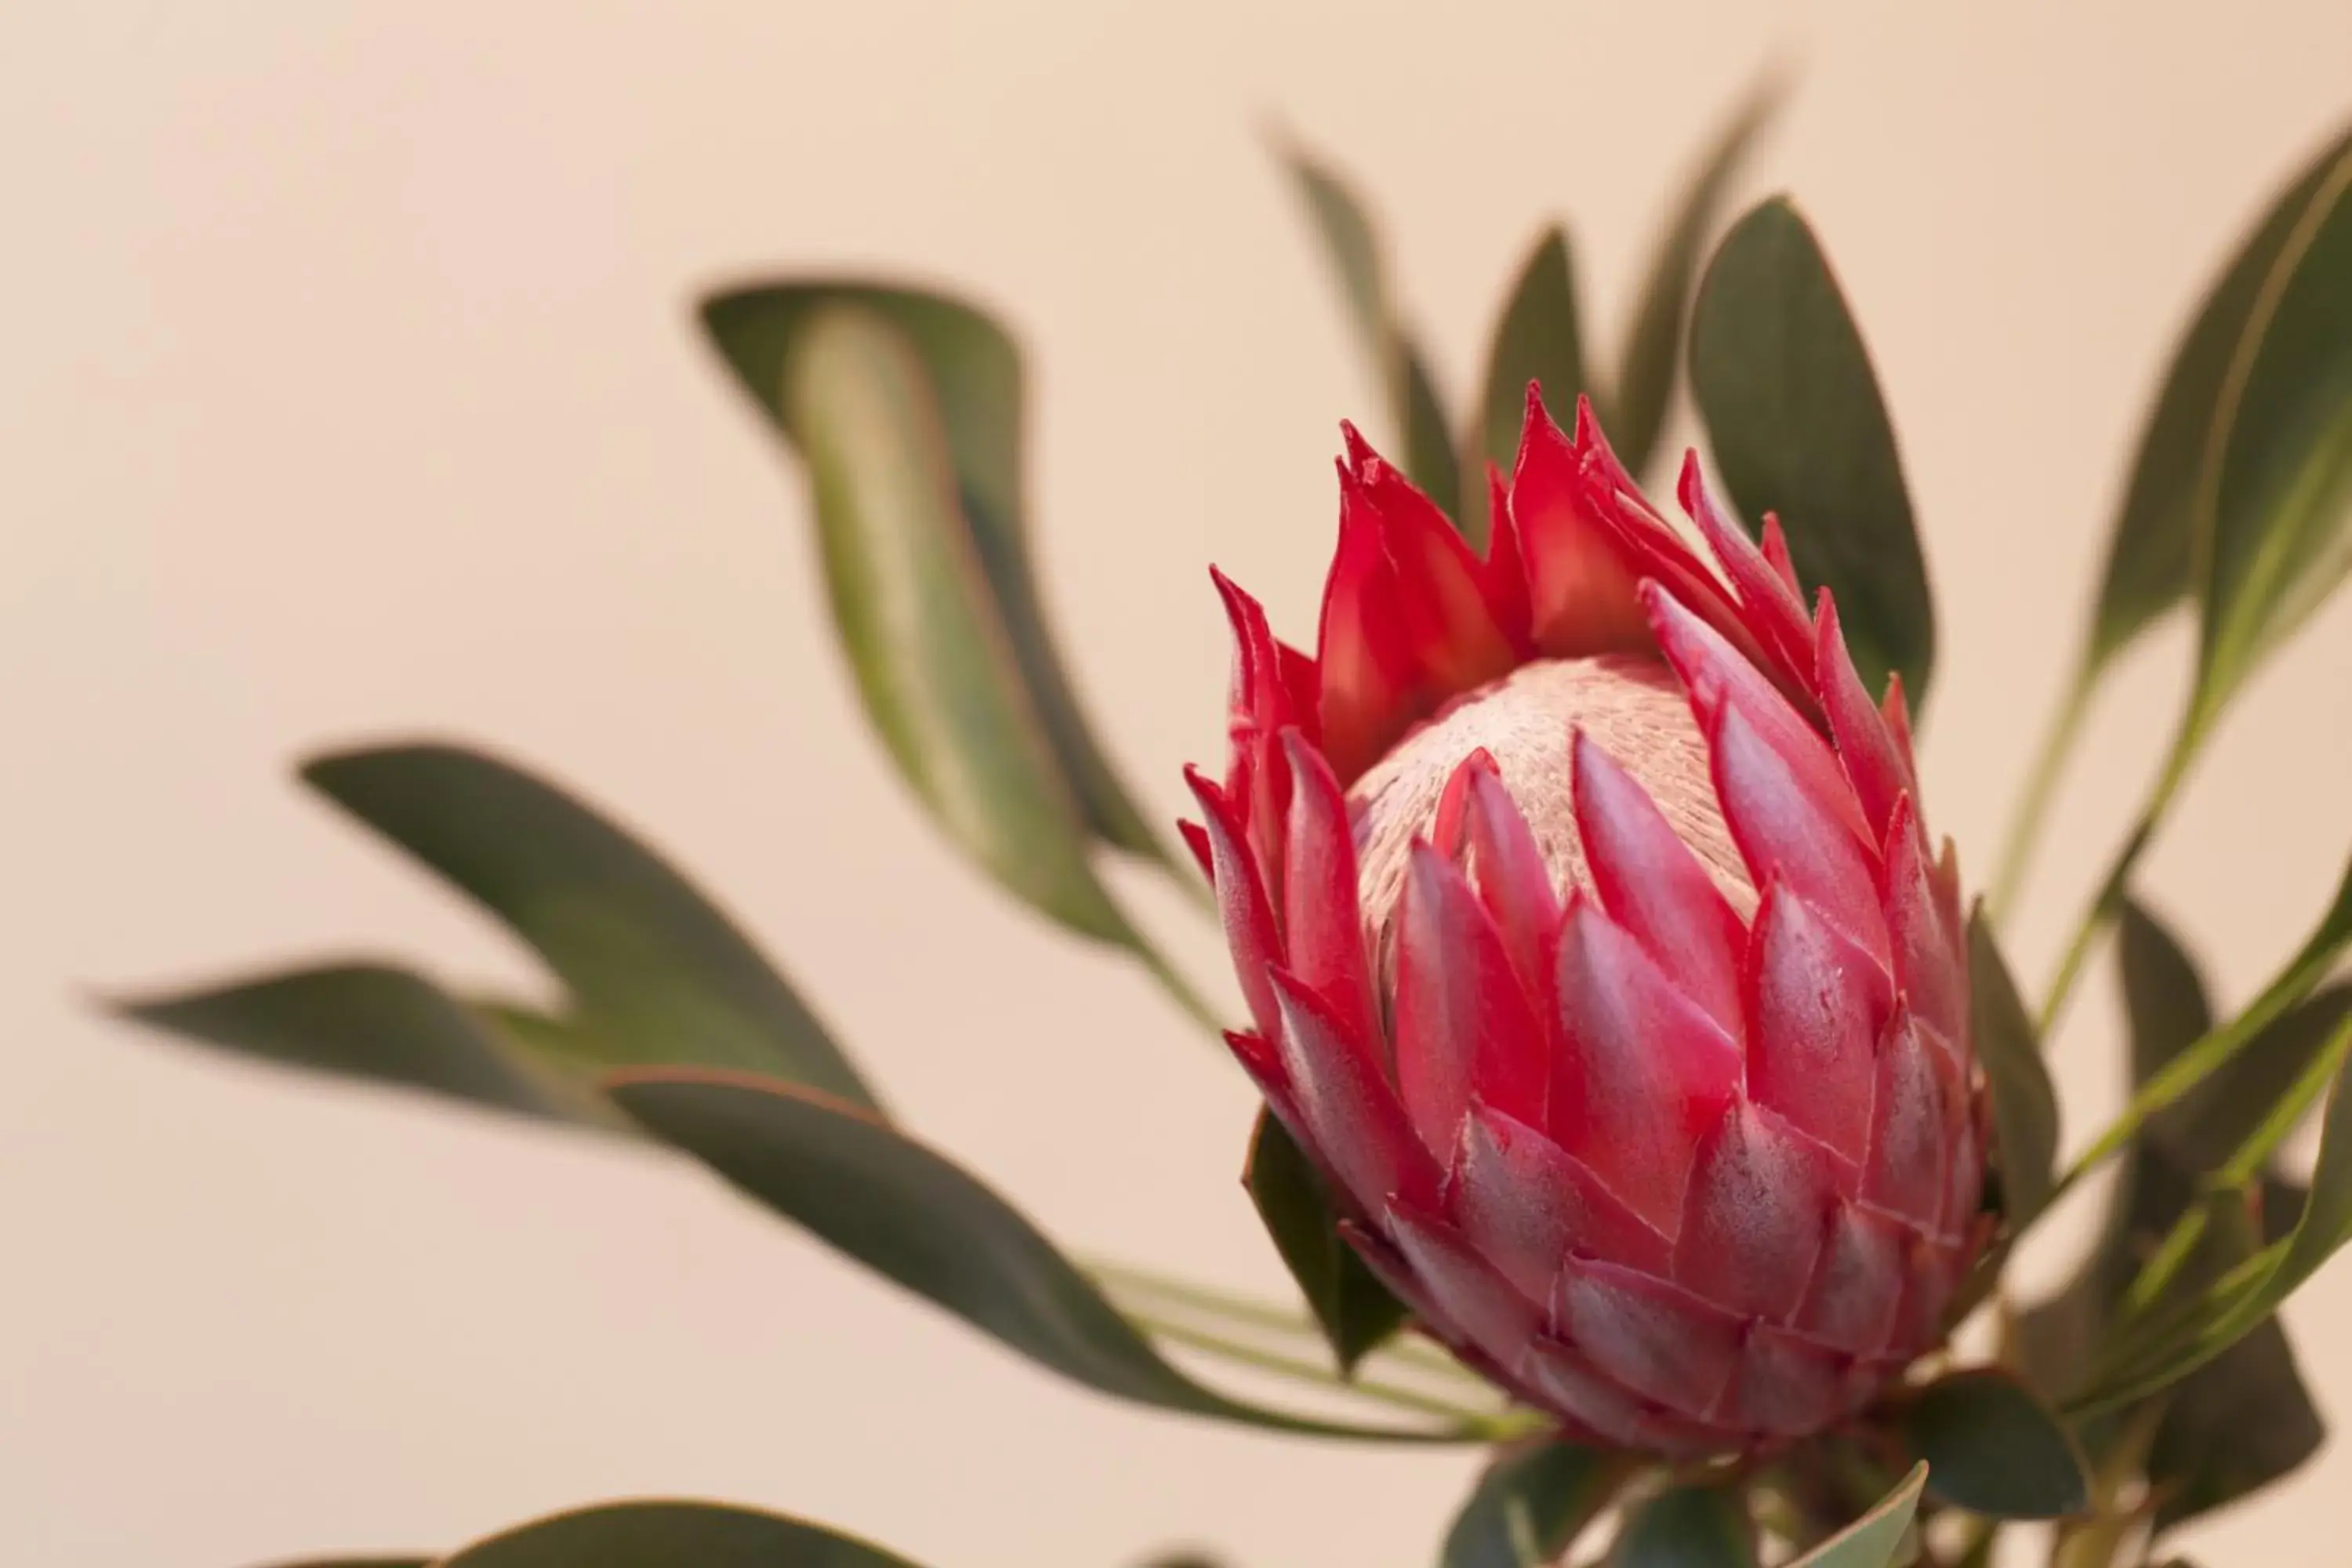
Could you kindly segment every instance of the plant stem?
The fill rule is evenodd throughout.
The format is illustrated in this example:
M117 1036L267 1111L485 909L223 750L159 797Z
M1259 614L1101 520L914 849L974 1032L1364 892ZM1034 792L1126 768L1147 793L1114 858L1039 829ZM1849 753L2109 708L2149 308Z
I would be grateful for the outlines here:
M2043 829L2058 780L2080 734L2095 682L2097 665L2086 659L2079 668L2043 736L2013 816L1988 896L1988 910L1997 925L2003 921L2014 902Z
M2120 910L2133 874L2154 837L2158 823L2184 783L2209 728L2202 702L2193 700L2162 769L2128 836L2082 918L2047 992L2038 1022L2045 1047L2095 944Z
M1121 1263L1092 1258L1084 1261L1088 1271L1115 1291L1126 1291L1242 1325L1290 1335L1322 1346L1322 1331L1304 1314L1256 1298ZM1444 1352L1413 1338L1396 1338L1372 1353L1483 1390L1487 1384Z
M1135 1321L1154 1337L1215 1355L1223 1359L1297 1382L1457 1422L1466 1435L1490 1442L1522 1434L1534 1417L1515 1418L1512 1413L1496 1414L1475 1410L1417 1391L1374 1381L1342 1381L1328 1367L1197 1329L1136 1313Z

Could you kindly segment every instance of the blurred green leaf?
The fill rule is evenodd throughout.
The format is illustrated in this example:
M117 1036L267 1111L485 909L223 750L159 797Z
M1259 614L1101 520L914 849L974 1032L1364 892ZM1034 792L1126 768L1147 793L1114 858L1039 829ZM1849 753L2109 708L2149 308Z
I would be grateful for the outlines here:
M1395 1332L1409 1315L1406 1308L1382 1286L1340 1234L1321 1178L1280 1122L1261 1109L1250 1144L1244 1184L1270 1237L1323 1331L1342 1373L1349 1373L1363 1355Z
M1683 359L1685 322L1704 249L1740 163L1784 96L1784 83L1776 76L1762 80L1734 113L1703 159L1650 262L1616 377L1613 395L1605 401L1603 423L1622 462L1638 478L1655 458L1671 407L1675 384ZM1558 407L1574 401L1564 395Z
M447 744L372 747L320 756L303 768L305 782L471 897L531 946L564 984L581 1028L573 1037L605 1041L604 1061L744 1068L795 1081L871 1108L874 1095L797 994L719 909L619 825L554 785L484 753Z
M1718 468L1747 526L1756 531L1768 512L1780 516L1799 574L1808 588L1826 586L1835 595L1849 647L1870 689L1878 691L1890 672L1900 672L1915 713L1924 708L1935 649L1934 606L1895 437L1862 337L1811 227L1785 197L1761 204L1735 225L1709 262L1695 310L1689 350L1693 386Z
M1626 1519L1608 1560L1613 1568L1753 1568L1757 1562L1752 1531L1736 1491L1720 1488L1684 1487L1664 1491L1636 1507Z
M1460 1432L1360 1427L1293 1416L1234 1401L1196 1383L1166 1360L1027 1219L961 1168L866 1112L793 1086L736 1075L635 1068L608 1079L608 1093L656 1139L698 1159L750 1197L802 1226L835 1248L1055 1372L1110 1395L1148 1405L1303 1433L1414 1441L1456 1439Z
M2214 1360L2259 1327L2352 1237L2352 1097L2344 1093L2345 1062L2352 1048L2352 1016L2345 1017L2310 1064L2312 1076L2326 1075L2330 1086L2318 1156L2307 1198L2292 1232L2222 1278L2189 1316L2152 1347L2138 1344L2074 1403L2084 1414L2111 1409L2166 1388Z
M2094 671L2192 592L2195 579L2194 519L2200 471L2225 381L2267 278L2336 164L2352 151L2352 130L2338 135L2273 202L2245 238L2203 300L2175 353L2148 416L2113 537L2091 632L2085 664Z
M1190 874L1153 832L1098 742L1074 690L1047 622L1032 557L1023 461L1027 395L1019 347L997 320L968 303L940 294L843 279L812 279L736 289L706 298L699 311L704 329L754 403L796 448L802 444L784 396L786 363L803 330L826 306L856 305L885 318L904 335L919 357L935 397L966 536L1027 692L1088 829L1105 844Z
M2276 1065L2290 1055L2305 1061L2317 1038L2284 1053L2273 1040L2311 1036L2306 1009L2333 1007L2315 997L2272 1025L2242 1055L2154 1118L2130 1152L2098 1240L2077 1274L2056 1296L2021 1313L2015 1325L2021 1361L2039 1387L2063 1394L2080 1387L2134 1277L2192 1205L2206 1202L2198 1176L2222 1164L2285 1089ZM2325 1426L2304 1384L2284 1328L2273 1319L2164 1393L2143 1468L2161 1498L2155 1521L2159 1532L2265 1488L2306 1463L2325 1440ZM2121 975L2129 1021L2134 1083L2146 1083L2215 1026L2206 987L2187 951L2158 918L2137 902L2126 902L2120 922ZM2161 1313L2208 1290L2263 1243L2241 1223L2210 1225L2166 1293L2148 1310ZM2078 1435L2095 1466L2139 1420L2137 1405L2080 1424ZM2300 1209L2299 1194L2273 1177L2268 1182L2263 1218L2284 1236Z
M1786 1568L1895 1568L1929 1472L1924 1462L1914 1467L1903 1481L1860 1520L1789 1564Z
M1978 1513L2001 1519L2052 1519L2079 1511L2088 1505L2088 1486L2080 1457L2060 1420L2016 1379L2000 1370L1979 1369L1952 1373L1919 1390L1902 1405L1898 1417L1903 1439L1911 1456L1929 1467L1930 1489L1937 1497Z
M2352 142L2339 148L2265 270L2222 378L2200 478L2198 505L2209 510L2198 715L2207 723L2266 654L2300 626L2352 570Z
M1556 223L1545 229L1517 274L1489 345L1479 452L1507 475L1512 472L1526 410L1526 391L1530 381L1539 382L1555 418L1571 425L1576 399L1591 389L1583 360L1571 256L1565 230Z
M2005 1215L2012 1230L2024 1226L2045 1205L2053 1189L2053 1168L2060 1131L2059 1109L2035 1029L1980 907L1971 914L1969 935L1976 1048L1989 1083Z
M1462 479L1454 434L1423 355L1403 324L1391 289L1384 246L1363 203L1328 163L1286 139L1275 148L1305 203L1345 299L1353 325L1402 446L1402 469L1463 528L1465 517ZM1474 543L1484 542L1465 528Z
M251 1058L407 1089L422 1090L502 1111L586 1125L613 1121L592 1093L571 1088L559 1075L539 1068L489 1022L416 973L383 964L353 963L289 971L215 988L119 1002L114 1010L135 1021Z
M1564 1442L1544 1441L1500 1456L1489 1466L1451 1526L1441 1554L1441 1568L1542 1568L1558 1561L1582 1530L1606 1509L1630 1468L1622 1458Z
M551 1517L500 1533L440 1560L436 1568L913 1568L907 1559L816 1524L741 1508L687 1501L633 1501L593 1507Z
M921 359L908 335L870 308L827 305L797 331L783 365L783 418L807 466L834 617L869 714L900 770L946 833L1003 886L1036 909L1084 935L1132 946L1135 937L1094 873L1076 803L1016 662L1001 612L980 566L948 454L942 412Z

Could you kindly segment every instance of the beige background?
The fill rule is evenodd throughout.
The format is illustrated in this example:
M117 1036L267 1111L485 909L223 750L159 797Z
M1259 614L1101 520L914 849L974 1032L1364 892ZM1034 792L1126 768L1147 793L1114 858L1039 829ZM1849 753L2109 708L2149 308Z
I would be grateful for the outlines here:
M409 955L473 980L529 973L501 936L297 794L286 765L315 743L420 727L497 742L612 802L740 910L913 1118L1072 1241L1269 1288L1279 1279L1234 1184L1245 1093L1129 970L1008 910L929 835L862 731L823 625L798 484L687 328L695 288L747 268L872 267L968 284L1024 330L1041 392L1034 467L1050 597L1106 732L1157 807L1180 808L1179 764L1215 748L1225 653L1202 563L1222 562L1305 636L1331 529L1334 421L1370 405L1318 262L1255 132L1276 114L1352 165L1393 221L1402 278L1452 387L1466 386L1497 290L1541 217L1572 211L1586 289L1612 326L1669 188L1727 99L1775 49L1804 61L1803 89L1750 184L1796 189L1829 239L1888 383L1940 588L1946 654L1927 752L1932 809L1980 868L2071 643L2144 395L2183 310L2243 215L2352 103L2352 16L2338 0L2263 5L1816 5L892 3L16 5L0 27L0 672L7 723L0 854L0 1561L30 1568L237 1563L318 1548L425 1546L602 1494L689 1489L813 1512L947 1568L1127 1563L1155 1543L1210 1541L1244 1568L1423 1563L1472 1462L1254 1439L1074 1393L834 1260L680 1165L186 1055L92 1016L92 988L194 977L325 949ZM2352 841L2345 692L2352 616L2341 603L2249 694L2148 870L2234 999L2301 929ZM2152 643L2111 689L2016 948L2035 977L2157 748L2188 645ZM2350 1447L2200 1537L2213 1563L2341 1563ZM2351 1420L2352 1272L2339 1266L2291 1312L2325 1402ZM2079 1134L2106 1102L2115 1025L2104 979L2060 1051ZM1163 907L1187 960L1213 972L1214 942Z

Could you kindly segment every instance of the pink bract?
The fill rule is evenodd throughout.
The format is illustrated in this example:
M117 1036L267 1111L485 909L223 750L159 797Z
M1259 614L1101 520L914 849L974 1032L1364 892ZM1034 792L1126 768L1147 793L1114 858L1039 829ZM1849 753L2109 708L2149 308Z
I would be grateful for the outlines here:
M1222 782L1190 773L1204 818L1186 833L1213 880L1253 1027L1229 1039L1276 1116L1324 1173L1350 1240L1432 1336L1578 1438L1675 1456L1754 1449L1836 1425L1941 1338L1947 1305L1979 1249L1987 1112L1970 1044L1966 946L1953 851L1929 851L1899 683L1874 701L1855 671L1827 592L1809 614L1776 521L1752 543L1685 462L1678 496L1721 571L1687 548L1621 467L1581 403L1572 438L1551 422L1533 387L1515 473L1492 479L1492 540L1481 559L1429 500L1347 429L1339 534L1313 658L1276 639L1257 602L1218 575L1235 639L1229 757Z

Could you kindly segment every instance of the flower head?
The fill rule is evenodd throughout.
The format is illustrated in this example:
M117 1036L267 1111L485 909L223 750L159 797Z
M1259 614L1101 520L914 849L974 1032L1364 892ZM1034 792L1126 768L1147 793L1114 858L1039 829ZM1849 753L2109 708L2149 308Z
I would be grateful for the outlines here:
M1848 1415L1942 1334L1944 1309L1978 1248L1986 1119L1969 1036L1965 942L1952 851L1929 853L1899 683L1874 702L1855 672L1827 593L1809 615L1777 524L1768 518L1759 548L1723 515L1686 460L1678 496L1722 568L1718 577L1643 499L1580 404L1574 437L1561 432L1534 391L1511 479L1493 478L1491 544L1481 560L1433 503L1348 429L1337 546L1313 658L1276 639L1257 602L1218 575L1236 645L1225 776L1189 775L1204 816L1187 832L1212 877L1254 1027L1228 1037L1277 1116L1327 1175L1352 1243L1434 1337L1583 1439L1677 1455L1753 1448L1819 1430Z

